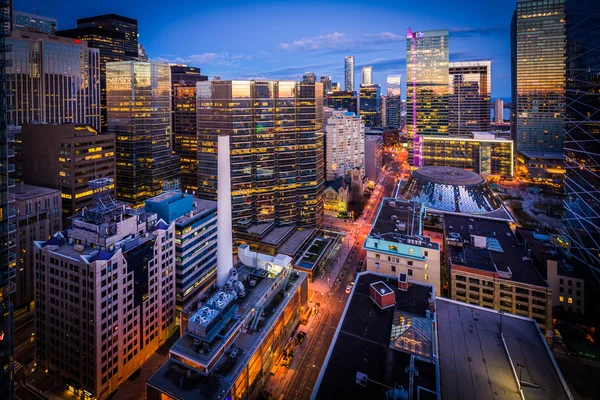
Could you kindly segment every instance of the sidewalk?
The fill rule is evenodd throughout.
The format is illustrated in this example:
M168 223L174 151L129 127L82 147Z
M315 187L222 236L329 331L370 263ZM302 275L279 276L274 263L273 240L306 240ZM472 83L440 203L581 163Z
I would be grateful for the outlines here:
M319 276L316 280L309 285L309 289L319 293L327 293L335 284L340 272L345 264L349 254L352 250L355 243L354 235L350 233L346 233L344 241L340 247L338 255L339 261L333 266L329 272ZM347 241L351 241L348 246Z

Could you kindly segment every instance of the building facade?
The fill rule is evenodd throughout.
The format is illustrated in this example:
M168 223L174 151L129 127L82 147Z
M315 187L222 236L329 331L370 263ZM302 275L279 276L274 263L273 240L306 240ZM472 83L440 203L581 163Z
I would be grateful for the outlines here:
M379 126L380 122L381 94L381 89L379 84L370 84L368 85L360 84L359 105L359 114L365 126L372 127Z
M489 130L490 122L491 67L491 61L466 61L449 63L449 86L450 90L448 116L448 132L452 135L460 135L469 134L474 131L479 132L485 132Z
M25 124L22 129L21 160L22 171L20 175L26 183L60 190L62 199L62 215L64 220L78 213L85 207L91 206L94 190L88 184L90 180L101 178L111 179L112 183L103 189L114 195L115 191L115 136L111 134L101 134L89 125L61 124Z
M409 164L417 167L421 166L421 158L420 135L448 135L448 112L449 90L448 82L449 72L449 30L440 30L420 32L413 32L409 27L407 31L406 84L407 112L407 130L409 142L409 151L408 158Z
M562 162L565 109L565 76L566 72L565 61L566 42L565 29L565 0L556 0L545 2L529 0L519 0L511 22L512 112L511 129L516 151L528 158L532 155L546 154L546 158L553 154L558 163ZM525 168L528 169L529 162L525 162Z
M476 172L482 175L493 175L509 177L514 176L514 153L512 140L501 138L486 132L476 132L469 135L453 136L421 136L422 166L443 166L460 168Z
M354 168L364 169L364 125L359 117L351 112L334 111L332 117L328 119L325 129L327 162L326 160L326 181L336 180L339 177L344 177Z
M504 122L504 101L500 99L495 99L494 104L494 122L497 124L503 124Z
M135 207L142 207L145 200L161 193L166 185L179 179L179 168L178 161L171 153L171 73L168 63L127 61L107 63L107 101L108 131L116 136L117 162L116 179L117 199L131 203Z
M379 135L366 135L364 148L365 152L364 161L365 159L365 176L369 182L376 182L383 168L383 137Z
M598 123L600 116L600 100L596 87L600 73L600 4L592 0L566 1L567 24L567 76L566 115L564 150L566 158L566 175L564 187L566 198L565 203L567 232L571 243L571 255L585 266L600 267L600 255L597 251L600 247L600 159L597 152L600 147L600 127Z
M97 129L100 127L100 60L98 50L90 47L84 42L23 29L12 32L6 42L13 47L10 54L11 65L6 69L10 78L6 88L12 95L7 96L8 118L10 124L19 126L31 122L88 124Z
M355 90L355 86L354 82L355 76L354 68L355 68L355 56L346 56L345 59L344 70L345 80L344 91L348 92L352 92Z
M265 222L280 224L296 224L302 226L320 226L323 219L324 138L322 122L322 83L309 84L286 81L220 81L198 82L199 176L200 186L197 194L199 198L216 200L217 180L217 140L219 132L229 134L231 142L230 154L233 219L238 224Z
M114 202L106 196L83 215L75 219L65 238L60 231L46 241L36 242L35 256L36 292L35 335L37 368L55 381L68 387L83 398L105 399L134 372L175 332L175 225L168 225L154 214L141 213Z
M365 262L367 270L392 276L397 277L402 273L406 274L409 280L430 284L434 287L435 294L439 296L441 288L440 249L439 244L431 241L428 237L423 237L422 222L425 215L425 209L421 203L399 200L391 198L383 198L379 207L376 219L363 245L366 255Z
M335 91L327 94L327 107L337 110L346 110L354 113L358 115L359 110L357 93L354 91L349 92L343 91Z
M401 75L395 76L387 76L387 117L384 126L390 128L400 128L401 112Z
M28 28L38 32L54 35L56 32L57 24L57 20L53 18L13 10L12 13L12 29L17 30L23 28Z
M362 84L365 85L369 85L373 84L372 72L373 72L372 66L363 66L362 69Z
M145 207L146 212L154 212L168 224L175 223L176 300L177 315L178 319L182 309L203 291L215 282L217 257L217 206L216 202L194 198L191 194L185 194L175 191L169 191L147 200Z
M172 114L173 150L179 157L180 161L181 189L188 193L195 193L198 189L198 145L196 116L196 83L202 81L207 81L209 77L201 75L200 68L180 65L171 65L172 103Z
M13 303L16 309L23 307L29 310L33 307L35 282L34 275L34 242L48 240L52 234L62 230L62 217L61 194L59 190L21 183L14 192L15 202L17 231L16 249L18 256L16 262L16 291L13 298Z

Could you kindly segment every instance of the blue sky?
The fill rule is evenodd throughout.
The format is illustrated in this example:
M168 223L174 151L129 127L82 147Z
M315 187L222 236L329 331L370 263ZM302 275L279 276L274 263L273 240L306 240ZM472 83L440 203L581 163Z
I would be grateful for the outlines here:
M76 27L76 18L111 12L138 19L140 40L152 59L184 63L201 68L203 73L211 77L217 75L223 79L246 78L296 79L306 71L312 71L319 75L331 75L334 81L343 83L344 55L356 55L356 82L360 83L360 66L373 65L374 81L385 87L386 76L390 74L402 74L404 96L404 78L406 47L405 32L410 25L413 30L450 29L450 61L492 59L492 98L510 98L510 52L509 27L516 0L473 1L469 0L321 1L264 1L140 0L38 0L40 14L57 18L59 30ZM35 12L35 0L14 0L14 9L30 12Z

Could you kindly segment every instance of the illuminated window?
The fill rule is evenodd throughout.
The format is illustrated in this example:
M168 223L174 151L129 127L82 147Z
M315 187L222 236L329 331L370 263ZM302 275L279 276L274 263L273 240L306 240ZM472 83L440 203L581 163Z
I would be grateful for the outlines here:
M413 248L410 248L409 250L409 254L411 254L411 256L414 252Z
M573 303L573 300L570 296L568 299L568 303L571 304Z
M424 264L424 269L427 270L428 268L428 264Z
M426 281L427 279L428 281L428 274L426 274L424 276Z
M564 302L564 296L560 296L559 299L560 302Z
M380 259L380 254L377 254L376 252L375 257L376 259Z

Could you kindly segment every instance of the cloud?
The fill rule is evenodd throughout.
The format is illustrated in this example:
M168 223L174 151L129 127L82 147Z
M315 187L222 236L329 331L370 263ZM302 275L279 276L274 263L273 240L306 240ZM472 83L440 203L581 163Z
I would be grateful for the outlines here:
M223 51L218 53L210 52L185 56L173 56L173 55L157 57L155 60L165 62L181 64L187 64L201 67L206 65L226 67L233 67L238 66L242 60L251 60L253 56L240 53L229 54L228 52Z
M494 27L468 28L467 27L461 28L451 28L449 31L451 37L462 38L466 38L478 36L490 36L498 34L506 34L509 30L505 27L499 27Z
M378 46L387 43L403 41L403 37L390 32L384 32L372 34L363 34L358 37L352 38L348 37L345 33L335 32L329 34L295 40L291 43L281 42L278 47L290 53L317 52L321 54L329 54L347 51L358 52L361 48L368 47Z

